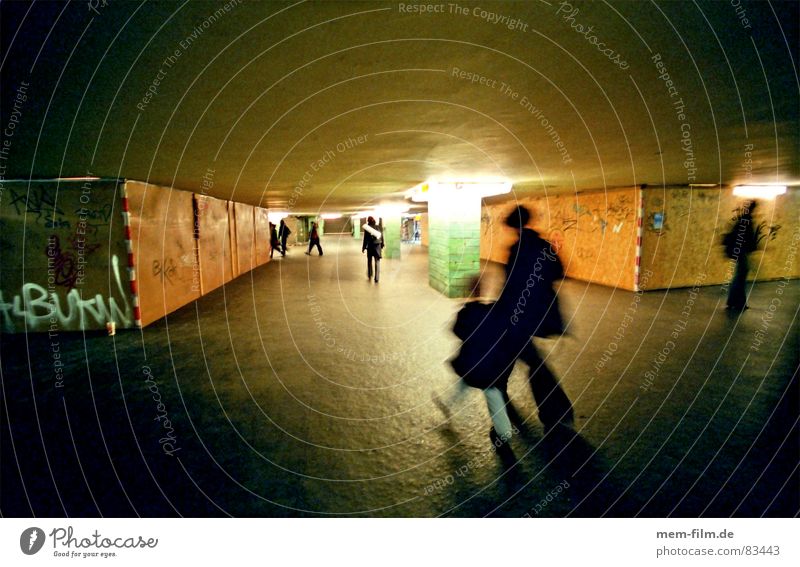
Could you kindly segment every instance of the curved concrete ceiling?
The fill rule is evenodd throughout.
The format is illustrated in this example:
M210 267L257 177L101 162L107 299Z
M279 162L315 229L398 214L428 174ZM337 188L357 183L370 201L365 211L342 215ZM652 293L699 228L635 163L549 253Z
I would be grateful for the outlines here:
M518 195L646 184L770 182L796 183L800 178L798 51L798 2L494 2L472 3L300 2L291 4L232 0L225 3L95 3L93 10L84 3L3 3L3 127L13 113L19 118L12 136L6 177L61 177L91 174L135 178L284 210L354 210L393 198L424 179L503 177L511 180Z

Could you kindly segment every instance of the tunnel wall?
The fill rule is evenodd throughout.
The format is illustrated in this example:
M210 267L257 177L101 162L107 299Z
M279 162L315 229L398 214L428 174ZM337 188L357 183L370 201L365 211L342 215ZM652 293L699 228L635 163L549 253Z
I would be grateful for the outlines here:
M254 207L255 251L255 265L259 266L269 262L270 244L270 238L268 214L268 210L261 207Z
M236 242L237 276L246 273L255 268L255 229L254 206L236 202L233 208L235 216Z
M135 324L134 303L127 272L128 258L120 196L121 181L92 179L69 181L47 180L3 181L3 191L0 200L0 328L4 332L51 331L105 328L106 321L115 320L119 326L128 327Z
M190 192L156 186L136 181L128 181L123 185L128 202L131 240L142 325L147 325L163 316L200 297L198 249L195 242L193 196Z
M552 243L563 263L567 277L633 290L636 252L636 240L637 190L632 187L598 192L564 194L518 199L508 199L499 203L483 204L481 218L481 258L500 263L507 263L509 249L517 237L515 233L504 225L503 220L516 205L526 205L532 213L533 219L530 226L539 232L541 236Z
M645 188L644 193L644 207L642 269L652 272L643 284L643 289L660 289L674 287L688 287L700 283L704 285L723 284L730 280L734 263L723 254L722 237L731 230L736 212L745 200L734 196L731 188L704 188L669 187L665 188ZM796 258L800 227L800 190L790 187L786 193L773 200L759 200L753 216L756 226L761 225L765 236L758 250L750 255L750 280L768 280L800 277L800 261ZM662 227L657 228L657 214L661 215Z
M234 276L230 218L228 210L230 202L203 195L195 195L197 232L199 239L199 252L201 276L201 293L206 294L232 280Z
M119 329L143 326L157 320L253 268L269 261L269 235L266 209L132 180L91 179L4 181L0 209L0 331L5 332L84 330L105 330L107 321L114 321Z

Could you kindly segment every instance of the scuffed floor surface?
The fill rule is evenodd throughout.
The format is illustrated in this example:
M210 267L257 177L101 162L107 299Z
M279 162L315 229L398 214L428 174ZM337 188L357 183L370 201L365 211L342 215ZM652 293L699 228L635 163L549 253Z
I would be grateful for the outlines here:
M450 329L460 301L445 298L427 286L427 258L423 248L405 248L403 260L384 260L381 284L367 282L364 258L352 239L326 236L324 257L305 256L299 247L139 332L58 334L65 386L58 389L48 334L2 336L2 515L7 516L545 516L792 516L798 512L798 281L758 283L750 299L751 309L738 318L725 312L722 287L701 288L685 318L689 289L640 295L567 279L560 292L571 335L538 344L576 406L576 434L543 433L521 363L511 378L510 394L522 422L513 444L517 464L500 462L488 440L489 418L482 396L475 390L448 420L431 400L435 392L445 395L457 381L446 362L459 346ZM765 337L757 351L752 349L759 328ZM782 298L778 309L768 312L774 297ZM630 306L633 318L618 332ZM683 317L686 329L670 337ZM496 279L497 267L488 266L489 276Z

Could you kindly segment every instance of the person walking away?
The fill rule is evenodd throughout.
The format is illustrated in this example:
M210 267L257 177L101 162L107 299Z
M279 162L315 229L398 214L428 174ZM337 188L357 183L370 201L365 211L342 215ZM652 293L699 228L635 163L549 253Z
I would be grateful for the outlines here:
M451 366L461 379L450 396L444 401L435 396L434 401L447 417L451 414L450 408L466 395L469 388L482 389L493 425L489 432L489 438L502 458L513 458L510 442L514 432L507 409L507 384L515 362L514 355L506 350L503 340L504 330L500 320L493 311L495 303L482 301L479 278L474 278L470 298L466 301L457 315L453 331L462 342L458 355L450 361Z
M366 250L367 256L367 275L368 279L373 278L373 260L374 262L374 282L378 284L380 273L380 262L384 245L382 233L374 218L371 215L364 226L364 237L362 247L362 255Z
M312 249L315 245L318 250L320 256L324 255L321 247L319 234L318 229L318 224L313 221L310 235L308 251L304 254L310 255Z
M280 222L280 224L278 232L278 236L280 240L281 248L281 252L282 256L285 256L287 251L287 241L291 231L288 227L283 219Z
M269 224L270 230L270 257L272 260L274 252L277 248L280 253L280 243L277 235L276 226L274 223L270 222Z
M518 239L510 249L509 260L505 267L506 278L503 290L497 302L497 313L504 319L503 324L507 331L504 337L506 347L516 359L521 359L529 368L529 383L539 411L539 418L547 431L559 425L572 427L574 420L572 405L555 376L542 359L532 341L533 336L544 337L563 334L564 328L553 285L556 280L563 278L563 267L551 244L540 237L537 232L527 227L531 217L527 208L518 205L505 220L505 224L518 233Z
M749 270L748 255L758 248L759 232L753 225L752 214L756 207L756 202L752 201L744 204L740 213L734 220L734 225L723 241L726 256L735 262L734 273L730 284L727 302L727 309L734 311L741 311L747 309L747 278Z

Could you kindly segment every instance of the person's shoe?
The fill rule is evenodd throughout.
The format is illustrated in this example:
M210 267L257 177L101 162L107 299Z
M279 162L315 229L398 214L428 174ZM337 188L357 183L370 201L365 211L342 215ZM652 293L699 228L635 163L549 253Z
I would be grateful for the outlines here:
M310 252L306 252L303 254L308 255L310 256L311 255Z
M493 446L504 465L509 466L516 464L516 458L510 444L511 438L504 439L497 433L493 427L489 430L489 436Z
M571 416L566 416L555 422L551 423L544 423L544 433L547 434L551 432L569 432L574 431L574 418Z

